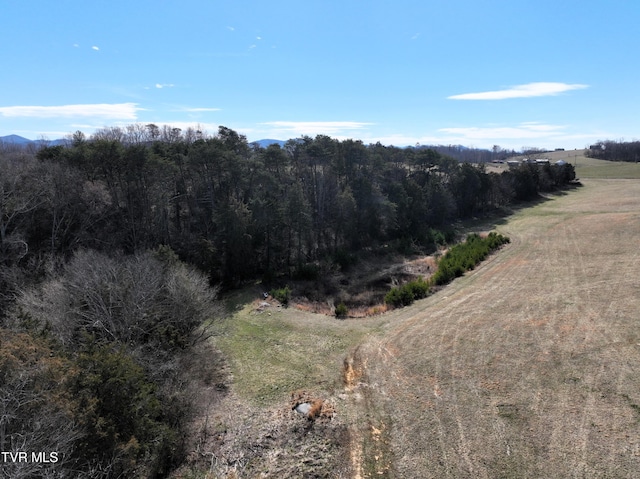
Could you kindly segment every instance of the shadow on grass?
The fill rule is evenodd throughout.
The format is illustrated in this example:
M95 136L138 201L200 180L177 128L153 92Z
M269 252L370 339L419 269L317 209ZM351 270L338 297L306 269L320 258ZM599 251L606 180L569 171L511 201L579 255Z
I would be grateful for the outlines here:
M559 190L538 194L534 199L523 201L510 205L498 208L472 218L461 220L452 225L461 235L465 235L475 230L481 230L488 231L493 230L507 223L510 217L524 210L529 209L544 204L557 198L564 197L583 186L578 180L576 182Z

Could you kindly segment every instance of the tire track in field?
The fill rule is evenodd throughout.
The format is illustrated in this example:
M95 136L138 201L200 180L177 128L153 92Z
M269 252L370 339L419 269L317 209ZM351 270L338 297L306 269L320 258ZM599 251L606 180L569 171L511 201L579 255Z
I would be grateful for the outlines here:
M447 343L450 342L446 340L448 330L444 327L439 343L436 363L434 367L436 371L436 378L446 376L452 376L455 369L453 360L448 369L445 363L441 358L455 358L456 353L455 346L460 334L463 318L452 321L452 314L448 313L445 317L447 318L446 325L453 324L453 336L450 341L451 347ZM465 435L457 403L453 401L453 414L457 427L458 440L456 442L456 451L463 460L469 474L474 474L474 467L470 457L471 447ZM476 293L471 293L453 301L450 307L452 311L462 304L468 302L470 298L476 295ZM441 444L445 444L445 438L442 428L439 432L439 439ZM434 384L434 394L438 394L439 383Z
M576 253L576 267L579 274L573 276L576 281L571 289L583 310L582 314L576 315L574 340L567 345L574 350L569 353L590 354L602 358L608 348L615 347L611 333L618 325L611 324L606 335L603 328L614 307L613 292L621 289L625 280L623 275L613 275L602 266L595 264L592 257L587 263L582 245L588 244L591 250L605 250L613 246L606 233L594 227L588 228L582 232L576 229L570 221L565 228L565 237ZM608 361L600 359L600 364L581 379L586 398L578 409L574 460L571 468L574 474L590 475L589 457L591 450L595 445L590 434L591 425L598 423L602 415L601 396L607 380ZM607 224L609 214L601 213L593 218L592 224ZM594 238L589 242L578 240L580 234L589 235ZM612 282L610 278L618 276L619 280ZM600 277L608 278L594 283ZM603 283L598 287L597 282Z
M593 274L593 260L583 249L589 242L580 236L584 214L577 210L576 221L561 214L549 221L543 218L524 233L513 225L512 243L477 269L415 307L411 316L404 313L385 338L384 366L399 392L391 391L388 383L383 383L383 390L408 408L412 393L427 393L435 407L427 410L432 438L423 433L419 438L428 440L435 459L420 463L434 468L431 477L492 477L493 465L486 465L486 457L494 461L515 461L514 457L544 454L554 466L529 466L533 468L556 467L561 476L589 475L594 469L591 435L592 422L605 421L603 401L598 392L602 378L607 375L607 365L591 362L576 384L563 384L580 364L573 359L573 354L586 354L607 341L595 319L614 310L612 301L595 305L590 298L607 279ZM405 419L398 427L414 435L418 428ZM490 445L501 450L482 457L479 450ZM425 358L418 360L409 352L423 349ZM522 377L503 376L510 368ZM422 450L404 441L403 445L415 451ZM489 390L480 384L481 379L493 388ZM494 419L486 417L498 408ZM473 310L479 305L482 318ZM485 418L473 417L481 412ZM519 431L525 436L518 441Z
M438 354L439 358L445 357L450 358L450 374L463 370L470 370L469 365L460 359L470 356L463 343L463 339L480 333L480 345L499 344L505 342L504 338L510 334L510 325L508 321L502 323L496 318L495 313L506 298L503 292L508 290L513 294L521 294L526 292L526 280L536 266L535 260L523 246L521 239L517 236L512 236L513 251L504 251L509 253L508 257L494 256L500 259L495 265L491 262L483 264L469 276L477 275L478 279L472 293L465 296L465 303L469 303L465 311L460 311L461 319L453 320L457 313L456 308L452 308L451 314L446 318L446 322L456 324L452 342L454 346L450 354L445 354L443 350ZM467 442L465 430L473 431L473 418L469 418L459 401L454 401L452 405L457 425L460 444L467 449L473 449L473 444ZM491 429L497 443L502 444L505 454L511 455L510 441L504 431L504 424L499 420L491 421ZM468 473L475 477L490 478L484 467L474 467L474 462L478 463L477 456L473 463L469 458L469 453L464 450ZM480 379L476 371L472 371L472 380L466 385L470 392L478 396L482 395ZM483 318L474 314L474 304L485 304L490 303ZM487 355L477 349L474 354L485 356L484 361L492 361L490 348ZM492 383L490 368L487 372L489 383ZM500 352L499 356L504 356L503 352L494 348L495 353ZM495 323L500 326L496 330Z
M587 396L580 414L578 431L576 445L576 454L572 466L572 470L576 473L583 475L587 473L588 463L587 458L589 442L589 437L587 425L591 417L591 413L596 404L595 395L595 387L599 379L604 372L604 366L601 365L597 372L589 378L586 382L588 388L587 392ZM584 255L579 241L577 241L577 231L568 223L565 228L565 238L570 241L577 254L578 262L578 275L571 275L576 279L576 283L589 281L590 278L585 265ZM577 327L585 330L583 344L588 347L593 341L594 330L592 323L597 314L591 305L591 301L584 301L586 310L586 314L582 315L578 315Z
M395 367L402 370L402 374L392 373L393 377L404 376L405 390L416 390L415 384L426 379L430 384L434 401L447 402L447 407L452 410L452 418L435 406L429 410L433 421L437 426L436 434L438 439L440 460L446 463L450 462L452 456L461 457L466 471L474 477L488 477L483 469L475 467L472 455L474 449L473 442L467 439L468 420L464 416L457 401L452 401L448 385L442 382L442 378L457 376L466 365L458 365L456 358L459 354L456 346L461 336L467 336L472 329L477 328L486 334L469 315L474 301L485 301L487 297L500 297L500 290L507 283L511 286L522 281L533 266L528 260L513 259L499 262L494 264L495 256L467 276L467 280L459 280L439 293L440 297L434 307L439 308L437 326L440 330L434 355L436 359L430 371L425 371L422 377L416 376L411 370L396 362ZM387 342L399 345L416 339L428 320L419 313L396 327L388 337ZM476 275L485 274L490 270L493 279L487 288L480 290L461 287L461 282L465 282ZM446 430L443 422L455 421L458 438L453 446L449 439L451 432ZM518 244L515 242L497 254L508 253ZM452 477L449 470L444 470L440 477ZM513 275L513 269L520 270L521 274ZM514 276L517 281L510 281ZM388 366L384 370L393 369Z
M640 404L640 389L627 386L628 379L640 364L640 357L624 338L630 335L640 345L639 333L625 331L636 314L638 302L630 297L640 284L635 272L640 268L638 251L628 258L634 266L617 265L621 273L615 277L616 266L598 269L608 242L616 242L610 210L599 204L596 213L584 194L579 200L567 197L509 222L504 229L513 241L479 267L427 299L416 302L414 306L388 313L385 335L367 344L370 393L385 404L391 421L392 446L398 477L557 477L607 477L607 468L621 461L628 472L614 477L640 477L640 469L631 454L640 451L640 436L631 428L634 410L629 404ZM621 460L613 438L620 431L627 435L628 459ZM622 365L616 356L622 346L634 354L625 369L614 369L614 365ZM633 241L633 235L626 235L624 241Z

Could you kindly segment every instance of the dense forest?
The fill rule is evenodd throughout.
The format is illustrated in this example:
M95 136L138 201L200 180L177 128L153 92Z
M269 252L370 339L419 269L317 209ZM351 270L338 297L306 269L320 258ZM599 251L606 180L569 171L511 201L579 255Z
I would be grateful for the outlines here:
M587 156L598 159L613 161L636 162L640 161L640 141L627 142L605 141L601 141L591 145L587 152Z
M409 241L419 245L432 243L433 230L459 220L538 195L538 191L549 191L574 179L571 166L524 167L500 174L488 173L480 166L456 161L429 149L387 147L380 144L368 145L352 140L340 141L324 136L291 140L282 148L274 144L265 149L251 147L243 136L222 126L217 135L208 138L197 132L137 125L125 129L107 128L86 139L78 132L67 146L44 147L33 158L17 153L3 155L5 194L0 222L0 245L5 267L36 255L67 256L79 248L89 248L108 253L119 252L129 254L166 244L181 258L207 274L213 283L234 286L249 278L295 274L311 264L385 242L397 243Z
M429 250L446 239L452 223L538 196L539 192L555 190L575 180L572 165L525 165L499 173L488 173L482 164L464 163L427 148L399 148L320 136L301 138L265 148L250 145L244 136L222 126L216 135L153 125L134 125L124 128L104 128L88 138L78 131L65 144L30 150L3 145L0 158L0 450L54 453L55 463L15 462L0 471L8 477L163 477L180 462L184 452L184 428L190 412L189 392L180 373L181 364L208 336L206 325L216 318L215 287L233 288L255 278L276 285L287 278L315 277L330 268L346 267L362 251L386 247L398 251Z

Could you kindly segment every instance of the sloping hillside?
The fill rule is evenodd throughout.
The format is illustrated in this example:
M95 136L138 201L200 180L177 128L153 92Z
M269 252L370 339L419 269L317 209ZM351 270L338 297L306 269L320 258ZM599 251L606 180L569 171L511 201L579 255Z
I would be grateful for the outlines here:
M363 447L386 441L374 457L364 457L361 472L391 477L489 477L638 477L640 470L640 340L639 318L640 260L636 242L640 235L640 182L633 180L587 180L583 188L516 214L501 229L512 238L512 244L476 271L412 308L390 315L386 332L359 349L355 360L361 365L372 424L360 428Z
M187 471L209 472L207 477L390 477L405 478L612 477L631 478L640 476L640 315L638 238L640 234L640 180L585 179L584 186L518 211L497 227L513 241L479 267L432 296L409 307L365 319L340 320L262 301L261 290L246 291L229 302L233 312L215 341L229 360L229 376L220 402L206 399L215 392L203 391L201 414ZM312 404L321 400L326 414L313 422L291 409L302 398Z

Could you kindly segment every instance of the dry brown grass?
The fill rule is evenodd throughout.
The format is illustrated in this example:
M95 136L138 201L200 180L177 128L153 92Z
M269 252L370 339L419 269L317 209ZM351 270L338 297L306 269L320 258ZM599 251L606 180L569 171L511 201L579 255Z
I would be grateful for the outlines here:
M344 359L348 352L384 321L381 316L368 320L338 320L331 316L308 313L292 307L282 308L273 300L264 301L261 289L249 289L242 294L235 295L227 300L231 315L219 328L215 341L228 360L228 389L219 401L206 401L214 391L203 389L200 413L194 421L194 432L186 464L173 477L184 479L195 477L218 478L253 478L326 477L345 478L353 477L354 461L351 456L351 424L359 422L352 417L341 374ZM292 409L302 401L311 404L310 416L300 414Z
M478 269L417 305L388 314L388 331L358 349L364 363L369 412L391 426L389 457L393 462L391 477L586 477L640 477L640 307L640 250L640 181L631 180L587 180L584 188L517 213L499 230L512 238L512 243Z
M273 305L261 308L244 298L217 340L229 361L231 384L225 399L207 412L207 439L197 451L194 467L212 477L278 477L521 478L525 477L628 478L640 476L640 275L640 180L586 180L584 187L521 210L497 228L513 241L471 273L412 306L365 319L337 320L331 317ZM331 420L313 422L291 410L291 391L306 391L298 398L316 404L316 410L331 407Z

